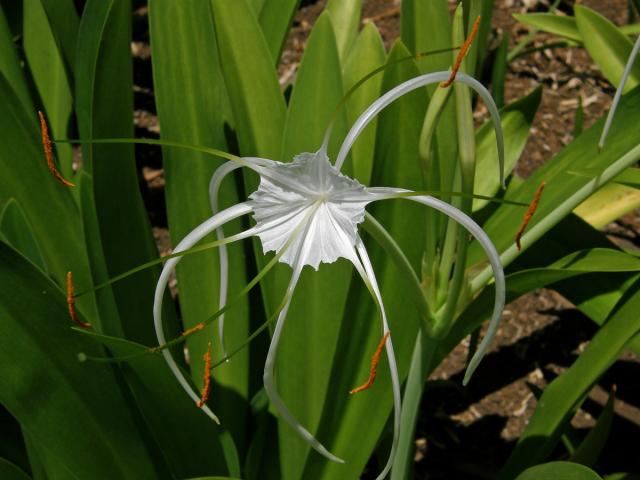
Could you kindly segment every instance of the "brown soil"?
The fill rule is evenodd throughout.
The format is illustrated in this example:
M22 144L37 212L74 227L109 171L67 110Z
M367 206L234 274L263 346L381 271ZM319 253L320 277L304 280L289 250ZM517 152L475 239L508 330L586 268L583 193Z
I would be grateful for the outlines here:
M459 345L431 376L416 437L416 478L443 479L471 479L492 478L506 458L531 417L536 405L536 387L542 389L557 375L569 367L594 333L596 327L560 295L550 290L542 289L524 296L507 306L499 333L492 350L469 387L464 389L460 385L467 358L468 340ZM542 101L524 152L515 173L525 178L573 140L576 109L582 103L585 115L584 128L588 127L609 108L613 90L583 49L566 47L546 50L522 56L510 63L506 86L506 101L517 99L539 85L544 84ZM640 471L640 459L631 453L625 439L640 435L640 393L634 383L640 373L640 359L626 352L593 391L572 422L574 428L583 429L593 426L613 384L618 384L618 398L612 435L598 465L602 472L629 470ZM136 127L147 136L159 132L150 77L148 38L145 28L145 7L136 10L137 25L133 47L136 65ZM141 149L143 174L148 186L146 196L160 250L165 255L171 248L163 206L163 179L159 150ZM292 81L312 25L325 6L325 0L319 0L301 8L297 14L279 68L281 85ZM495 0L492 39L494 46L505 31L510 33L512 47L529 32L529 28L515 21L511 14L546 10L548 2L532 0ZM364 0L363 20L374 21L381 31L387 47L399 36L399 2L392 0ZM609 226L610 237L638 247L640 227L638 211ZM623 0L583 0L582 4L597 10L619 25L627 23L627 2ZM540 46L552 40L548 34L537 33L532 46ZM565 1L560 4L561 11L570 12L573 1ZM567 456L560 446L556 456ZM480 118L485 114L480 107L477 113Z

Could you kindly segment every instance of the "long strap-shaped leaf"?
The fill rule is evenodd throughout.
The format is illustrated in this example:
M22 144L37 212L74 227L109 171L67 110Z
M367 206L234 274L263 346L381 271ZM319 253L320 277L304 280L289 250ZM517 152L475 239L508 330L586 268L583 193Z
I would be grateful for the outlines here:
M226 92L219 62L213 20L208 2L170 2L150 1L149 12L155 95L162 137L200 146L227 149L224 134L223 102ZM165 147L163 151L168 221L172 237L176 242L212 215L208 192L209 180L221 161L209 155L184 149ZM210 312L218 309L220 298L220 263L217 251L212 249L193 258L184 259L177 269L182 319L185 329L192 327ZM249 351L245 350L232 361L216 371L213 381L225 388L213 387L219 393L213 396L213 410L225 419L225 427L231 431L240 449L244 449L248 414L239 407L238 394L247 401L249 376L248 367ZM191 374L196 384L201 386L204 376L204 355L212 339L214 352L221 350L212 325L202 333L188 340ZM232 319L225 326L226 339L234 345L248 335L249 325L248 301L244 300L234 307ZM241 290L247 282L245 271L245 258L242 245L229 245L230 274L229 297ZM233 180L223 183L219 200L223 209L239 200ZM240 230L240 221L229 225L230 230Z
M40 443L69 470L71 478L158 478L156 472L110 367L105 365L84 365L77 362L76 353L81 350L98 351L93 345L70 330L66 303L63 293L36 268L5 244L0 243L0 323L2 331L0 350L0 401L12 414L32 437ZM74 412L70 422L69 412Z
M133 136L132 114L133 110L130 18L130 1L92 0L85 7L78 34L78 48L76 56L76 108L81 138L121 137L128 138ZM84 167L93 177L94 197L103 252L111 277L158 256L151 234L149 222L139 191L133 146L124 144L116 145L83 144ZM145 343L151 343L153 338L151 315L153 290L157 270L151 270L135 276L113 287L123 329L127 337Z
M555 380L548 386L539 401L535 412L499 478L504 479L511 479L518 473L528 467L544 460L551 452L559 439L562 427L567 423L595 383L616 359L626 344L640 329L640 282L637 282L632 289L619 303L615 311L594 337L570 369Z

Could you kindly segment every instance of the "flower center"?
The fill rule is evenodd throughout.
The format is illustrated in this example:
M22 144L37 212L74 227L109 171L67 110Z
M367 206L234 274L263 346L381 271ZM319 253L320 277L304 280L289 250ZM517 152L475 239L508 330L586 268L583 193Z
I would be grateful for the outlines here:
M330 164L325 152L321 150L315 153L304 153L296 156L291 163L273 162L258 171L261 178L258 190L250 195L253 210L264 252L273 251L277 253L288 244L287 249L279 260L292 266L302 248L306 251L298 261L318 269L320 262L331 263L342 257L351 258L357 235L357 225L364 220L365 207L371 198L365 187L355 180L345 176Z

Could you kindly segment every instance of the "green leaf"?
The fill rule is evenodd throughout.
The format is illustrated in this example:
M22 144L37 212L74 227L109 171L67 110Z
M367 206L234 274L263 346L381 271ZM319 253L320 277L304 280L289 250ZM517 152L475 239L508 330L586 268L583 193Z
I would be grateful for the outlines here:
M403 42L411 52L416 53L432 50L445 49L451 47L451 24L447 0L404 0L401 4L401 37ZM446 70L452 64L450 52L445 52L440 54L426 56L420 59L418 63L422 73ZM432 91L436 88L431 86L428 90Z
M0 237L7 243L17 250L45 273L47 272L46 265L34 233L23 210L15 199L11 198L4 206L0 214Z
M640 23L636 23L632 24L624 25L617 27L624 33L631 36L640 34Z
M603 480L595 472L588 468L578 464L569 462L557 461L535 466L528 469L521 474L517 476L516 480L537 480L541 479L550 480Z
M294 15L298 8L301 0L252 0L252 3L262 3L259 16L259 22L271 55L272 65L277 65L279 61ZM253 56L245 58L250 58L254 60Z
M627 169L620 174L616 178L616 183L622 184L628 186L638 189L640 189L640 168L631 167Z
M208 476L206 477L202 477L187 479L190 480L240 480L240 479L233 477L222 477L218 476L210 477L212 476Z
M73 109L70 81L67 75L69 71L65 66L62 53L59 49L53 32L41 0L23 0L23 48L28 67L38 92L38 98L42 101L42 105L38 105L38 110L45 110L51 135L55 138L65 138L69 136L67 130ZM73 170L73 156L71 144L58 144L56 148L59 169L65 178L72 180ZM74 16L70 15L68 23L73 24ZM69 5L68 0L58 2L62 5ZM73 13L77 24L77 14Z
M98 217L95 208L93 182L91 176L83 169L78 175L79 202L81 211L85 245L88 256L93 281L93 285L99 285L109 280L109 274L104 255L98 222ZM123 336L124 335L115 297L111 285L107 285L106 287L99 289L93 293L99 311L91 321L93 327L102 332L111 335ZM90 287L86 284L85 288Z
M444 0L404 0L401 4L401 37L404 44L415 54L431 50L452 48L452 30L448 2ZM458 146L457 139L457 129L455 113L455 102L448 101L440 117L436 130L436 139L434 151L440 173L439 189L446 191L452 191L456 160ZM421 74L447 70L453 63L453 58L457 53L446 52L441 54L424 56L418 62ZM425 89L432 94L438 86L432 85Z
M498 108L502 108L504 104L504 98L505 82L508 65L508 56L509 34L505 31L502 36L499 46L496 52L492 68L491 85L491 94L495 101Z
M208 2L198 2L188 8L179 3L152 0L149 6L149 15L155 95L162 137L169 140L226 150L223 115L225 88L220 68L211 8ZM163 154L168 220L174 244L212 215L209 193L209 182L214 170L223 163L211 155L180 149L164 147ZM189 328L202 321L219 309L220 269L218 251L212 249L197 256L184 258L177 269L181 311L184 327ZM247 411L240 408L238 397L248 400L249 374L248 369L249 349L245 350L217 371L214 377L214 390L220 385L220 393L213 398L213 409L222 417L242 452L246 448ZM201 334L190 337L187 343L190 355L191 376L200 387L204 377L204 355L212 339L214 352L221 350L216 327L212 324ZM224 327L227 346L241 343L249 334L249 313L246 299L233 309ZM243 245L229 245L229 299L247 284ZM221 210L240 200L232 177L224 184L218 199ZM243 222L237 221L229 225L229 231L240 231ZM207 49L201 49L204 43L210 44ZM204 242L216 239L210 235Z
M615 396L615 387L609 395L608 400L594 427L590 431L578 447L571 457L571 462L579 463L588 467L592 467L597 461L608 440L614 416Z
M339 54L341 59L345 59L350 52L350 50L358 34L362 5L362 0L329 0L325 8L330 15L335 32Z
M157 354L140 355L121 367L146 423L171 470L182 478L226 469L221 442L221 430L201 412L186 394L175 379L162 356ZM105 346L117 357L128 357L149 350L145 346L119 338L102 335L89 331L81 332L92 340ZM94 363L87 361L84 365L90 367ZM214 379L217 374L217 368L213 373Z
M7 480L30 480L30 477L19 468L4 458L0 458L0 478Z
M582 203L573 211L590 225L600 229L626 214L640 207L640 190L619 184L616 179L616 183L609 183Z
M346 393L366 379L369 373L370 359L382 335L380 321L374 301L358 279L350 291L334 357L332 361L333 369L318 435L320 439L331 438L329 449L346 460L345 465L331 463L316 455L310 457L302 478L356 478L360 475L384 429L392 409L392 396L387 359L380 363L375 385L368 391L351 396ZM422 186L421 166L418 160L418 140L425 111L426 92L420 89L405 96L386 108L380 115L377 128L374 169L372 185L392 185L419 190ZM400 370L401 379L405 377L419 325L418 315L410 296L396 286L401 282L396 271L381 248L365 240L381 290L385 307L388 314L394 347ZM373 213L394 237L415 269L419 269L424 239L424 211L416 205L396 201L374 206ZM389 67L384 73L382 88L385 92L400 83L419 74L416 64L412 62L393 63L410 54L399 41L393 48L387 60ZM387 445L380 450L383 466L389 454Z
M332 363L351 279L351 264L341 261L334 264L321 266L319 271L304 270L296 289L283 333L276 363L277 383L281 396L296 418L312 433L317 430L325 402L325 396L330 378ZM283 141L282 159L289 161L295 154L317 151L321 146L325 132L342 97L343 93L340 59L331 20L328 13L323 13L316 22L306 45L290 101ZM303 478L302 473L310 448L284 421L279 421L279 431L282 478ZM345 113L341 111L335 122L329 149L329 157L333 159L345 134ZM283 266L277 271L278 285L274 290L279 293L270 299L273 305L279 303L282 289L286 288L291 274L290 268Z
M130 17L131 13L129 1L101 0L90 0L85 7L78 33L78 48L76 56L76 107L80 136L85 139L102 138L132 138L133 132L132 117L133 113ZM139 190L133 144L83 144L83 166L93 178L94 199L103 251L109 276L114 276L157 257L157 252ZM123 329L128 338L147 344L152 343L155 338L152 319L153 289L158 268L144 271L112 286Z
M564 218L591 193L622 171L635 163L640 155L637 146L637 140L628 135L624 126L640 120L640 90L636 90L624 97L621 103L621 120L613 124L611 141L606 149L598 153L597 143L603 123L603 118L575 140L552 160L537 170L526 182L515 188L508 196L509 200L530 203L539 185L544 181L546 185L536 211L531 220L523 237L522 247L526 248ZM522 207L502 204L482 226L502 254L503 264L509 265L519 254L514 242L514 237L522 221L525 211ZM476 243L471 244L468 265L484 262L484 254ZM574 169L588 169L592 174L587 177L572 173Z
M235 120L240 150L244 156L258 155L276 160L281 151L281 142L286 114L286 108L280 89L267 44L258 24L245 0L238 0L231 2L224 0L211 0L222 69Z
M347 93L356 83L373 70L382 66L385 61L385 53L383 41L378 30L373 23L368 23L359 34L347 58L344 68L344 88ZM372 171L377 119L375 119L364 130L352 147L351 154L354 178L365 185L369 184ZM358 87L347 100L346 107L348 123L353 124L358 117L380 94L382 74L377 74Z
M640 329L640 318L637 314L640 304L640 282L636 282L631 290L620 301L613 312L569 370L554 380L545 390L530 421L501 473L500 478L510 478L529 466L545 459L551 452L557 442L562 427L567 423L595 383L616 359L626 344Z
M538 87L526 96L506 106L501 112L501 124L503 129L505 141L505 176L509 174L515 166L522 153L526 144L531 126L542 96L542 88ZM499 166L495 132L492 121L488 120L476 132L477 156L476 172L474 184L474 194L493 197L500 188ZM488 204L488 200L474 199L473 204L473 210L477 211Z
M566 16L562 16L551 13L532 13L530 14L513 14L513 17L520 22L555 35L560 36L582 44L583 39L582 35L576 24L575 18Z
M595 248L586 250L577 251L567 255L546 267L539 267L524 269L506 276L507 294L507 303L532 290L554 284L561 281L571 279L577 276L596 272L602 274L606 272L613 273L636 272L640 271L640 259L621 251L608 248ZM485 289L463 312L454 326L442 351L452 348L465 336L478 327L484 319L488 318L493 308L493 289Z
M39 444L46 445L48 452L65 465L70 474L67 478L156 478L158 473L154 468L119 387L111 368L106 365L84 365L77 362L76 355L79 351L97 352L93 345L70 330L66 301L61 290L31 264L5 244L0 243L0 324L3 331L0 352L0 401ZM74 412L70 422L69 412Z
M33 110L33 102L21 67L19 58L16 51L16 47L13 42L13 35L2 8L0 8L0 72L14 91L25 109L29 110Z
M605 77L617 88L633 46L631 40L607 19L595 11L583 6L577 5L574 8L577 26L583 38L584 44L588 52L601 69ZM624 93L628 92L640 82L640 64L635 63L625 87Z
M467 71L472 76L479 77L482 73L483 64L487 54L488 42L488 37L491 32L491 28L492 14L494 6L494 0L463 0L464 18L466 24L465 37L469 35L477 17L480 16L480 21L477 33L475 39L470 47L466 57Z
M83 239L78 208L69 189L56 182L47 167L42 149L41 138L34 113L26 114L24 107L4 78L0 74L0 102L3 106L3 115L0 115L0 143L3 147L0 151L0 169L3 173L0 177L0 205L4 205L12 197L18 202L41 250L42 256L49 272L59 285L66 285L67 271L73 271L75 285L84 288L91 284L90 275ZM78 308L90 319L96 317L95 304L91 295L78 299ZM16 162L16 157L22 161Z
M79 25L78 13L72 0L40 0L46 13L55 42L64 59L66 67L71 77L74 66L75 65L76 41Z

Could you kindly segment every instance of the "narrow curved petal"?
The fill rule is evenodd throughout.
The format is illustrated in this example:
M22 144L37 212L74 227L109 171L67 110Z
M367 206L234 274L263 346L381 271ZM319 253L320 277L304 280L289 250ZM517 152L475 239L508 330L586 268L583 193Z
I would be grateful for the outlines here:
M622 75L621 80L616 90L612 104L607 116L605 123L598 145L599 149L603 148L620 100L622 94L634 63L640 49L640 35L634 45Z
M399 376L391 337L389 337L385 343L385 347L389 364L393 395L394 405L394 430L392 444L390 454L387 463L376 480L383 480L391 469L394 459L399 439L401 415L401 397ZM379 306L382 319L383 335L386 335L389 330L387 318L377 280L368 254L362 240L358 237L356 248L365 270L366 276L363 280L368 280L375 295Z
M237 161L230 161L226 162L215 170L209 184L209 195L212 214L215 215L219 212L218 199L219 191L221 184L225 177L234 171L242 167L248 167L255 171L259 167L263 167L271 165L272 161L256 157L242 157L242 164ZM228 291L228 251L225 243L219 247L220 280L219 307L221 309L225 307ZM223 354L226 358L227 354L224 337L224 329L225 313L219 317L218 330ZM217 241L225 238L223 228L219 226L216 230Z
M265 362L263 380L266 393L272 403L280 415L296 432L302 439L319 453L330 460L340 463L344 463L344 461L330 452L305 428L300 423L289 410L278 393L274 380L274 373L277 351L280 339L292 297L304 264L304 259L307 255L312 242L306 241L301 245L296 253L296 257L293 269L293 273L288 286L286 294L286 302L279 314ZM307 232L315 227L310 223L301 237L305 238L309 232Z
M215 215L219 212L218 205L218 194L222 181L226 176L242 166L235 161L229 161L220 166L213 174L209 186L209 195L212 214ZM222 309L226 304L228 289L228 251L226 245L220 245L219 250L220 284L219 291L219 308ZM225 313L219 317L218 330L223 356L227 357L227 354L224 337L224 325ZM224 239L224 231L222 227L216 228L216 238L220 240Z
M184 237L174 249L174 254L189 249L204 237L229 221L252 212L251 206L246 203L239 203L215 215L197 227ZM166 343L162 320L162 306L165 289L168 283L170 274L182 257L169 259L164 265L155 290L153 311L155 332L160 345ZM199 394L195 392L177 365L168 349L163 349L162 353L170 369L182 387L197 405L200 399ZM205 404L202 408L209 417L219 424L218 419ZM243 235L239 235L237 239L252 235L252 231L248 231Z
M438 199L428 196L402 196L402 194L410 192L409 190L394 188L371 188L370 192L377 195L379 200L397 198L404 198L433 208L443 213L461 224L477 240L484 250L488 258L493 271L495 282L495 293L494 308L487 332L468 365L463 381L463 385L467 383L485 354L497 331L505 303L506 291L504 273L499 255L490 239L481 227L470 217L458 209Z
M448 80L451 74L448 70L422 75L406 81L394 88L378 99L367 108L356 121L345 138L336 159L335 168L340 169L351 147L364 128L386 107L391 103L407 93L424 86ZM495 129L500 169L500 180L504 187L504 145L503 134L498 110L490 93L482 84L472 77L463 73L458 73L454 81L463 83L476 91L483 100L491 115Z

